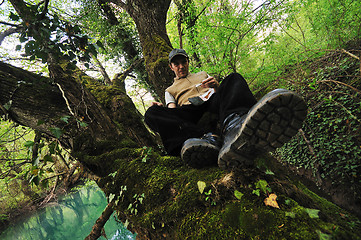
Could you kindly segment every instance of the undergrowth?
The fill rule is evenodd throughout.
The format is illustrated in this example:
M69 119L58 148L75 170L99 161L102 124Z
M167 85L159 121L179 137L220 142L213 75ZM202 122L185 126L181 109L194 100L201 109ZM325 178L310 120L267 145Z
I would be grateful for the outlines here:
M361 198L357 195L361 190L361 101L361 85L360 62L354 59L338 53L332 53L321 58L305 63L301 66L295 66L283 76L284 80L279 83L285 85L301 94L307 102L309 108L307 118L302 129L292 140L279 149L275 153L282 161L298 168L303 168L312 170L314 180L319 184L326 179L334 187L344 187L353 194L355 198Z

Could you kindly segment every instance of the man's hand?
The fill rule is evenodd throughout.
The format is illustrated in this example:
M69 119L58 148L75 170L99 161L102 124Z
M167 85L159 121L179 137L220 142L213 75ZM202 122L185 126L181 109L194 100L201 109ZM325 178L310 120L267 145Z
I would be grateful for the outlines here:
M155 102L155 101L151 103L151 106L157 105L158 106L163 106L163 104L159 102Z
M155 101L151 103L151 106L157 105L158 106L163 106L163 104L159 102L155 102ZM169 108L176 108L176 104L174 103L170 103L166 106Z
M166 106L169 108L176 108L176 104L174 103L170 103Z
M204 88L214 88L215 90L218 89L219 85L218 81L212 77L210 77L202 81L202 85L200 85Z

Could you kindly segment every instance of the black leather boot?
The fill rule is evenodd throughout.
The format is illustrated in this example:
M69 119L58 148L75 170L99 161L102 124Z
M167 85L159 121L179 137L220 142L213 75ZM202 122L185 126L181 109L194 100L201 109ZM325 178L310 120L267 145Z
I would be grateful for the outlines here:
M298 131L307 115L307 106L303 99L297 94L291 91L283 89L277 89L267 94L251 108L247 114L243 116L232 114L226 118L223 128L223 145L219 153L218 160L219 168L226 169L238 168L244 165L251 165L255 157L261 153L274 150L290 140Z
M200 168L215 165L217 165L218 155L220 148L221 143L219 136L211 133L208 133L200 138L192 138L185 141L181 150L181 157L185 164L191 167L196 168Z

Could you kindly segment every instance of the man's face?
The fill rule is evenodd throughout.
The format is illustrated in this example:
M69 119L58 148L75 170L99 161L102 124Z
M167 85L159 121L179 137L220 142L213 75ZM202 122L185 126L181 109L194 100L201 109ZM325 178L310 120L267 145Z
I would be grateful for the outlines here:
M189 71L189 62L187 58L183 56L177 56L173 58L171 64L170 62L170 67L175 74L177 78L184 78L188 75Z

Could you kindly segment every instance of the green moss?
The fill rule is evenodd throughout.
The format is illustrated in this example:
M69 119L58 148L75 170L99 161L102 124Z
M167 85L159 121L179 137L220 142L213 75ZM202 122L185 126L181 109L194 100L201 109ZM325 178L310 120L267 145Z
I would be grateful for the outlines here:
M247 239L246 235L242 229L236 229L225 223L223 219L224 214L218 212L216 207L205 214L200 211L193 212L188 214L180 224L179 229L179 235L178 239L226 239Z
M125 95L125 92L120 88L114 85L108 86L103 85L91 79L83 79L82 83L84 84L102 105L108 108L110 107L111 101L112 101L114 97L120 98L123 95Z
M172 50L168 43L162 38L160 36L156 35L152 35L145 41L144 48L143 47L145 59L146 64L158 65L154 62L158 62L166 60L168 66L168 53Z
M303 190L303 192L313 199L317 205L317 206L321 211L323 219L324 218L326 218L326 220L331 220L337 225L343 228L349 228L350 226L354 229L359 229L357 230L361 232L361 224L360 220L343 209L321 197L311 191L301 183L297 183L298 187ZM337 229L340 231L340 228Z
M312 205L302 205L283 193L279 193L278 202L280 209L273 208L264 204L265 195L257 196L252 193L257 177L249 179L253 184L242 184L236 181L226 186L219 183L222 178L230 174L214 167L199 170L187 168L178 157L161 156L155 152L150 153L144 162L145 149L141 148L135 148L125 141L113 150L107 147L107 141L99 145L99 149L103 149L104 152L96 156L89 156L85 159L88 164L111 170L103 173L98 183L107 195L114 194L117 200L116 209L120 216L125 217L138 228L147 229L155 234L165 231L174 239L319 239L319 235L329 236L338 239L361 239L356 233L360 230L354 218L344 219L339 213L348 214L321 198L315 197L313 193L301 186L299 191L306 192L305 196ZM197 185L197 181L203 181L207 184L205 191L212 190L210 200L206 200L206 195L199 192ZM320 210L318 218L311 218L306 211L306 207ZM233 195L235 188L244 194L240 200L236 199ZM136 200L136 195L144 194L145 198L141 203ZM129 208L130 204L137 207L137 214ZM125 185L128 190L120 191ZM274 192L279 190L272 186ZM266 180L271 183L272 178Z

